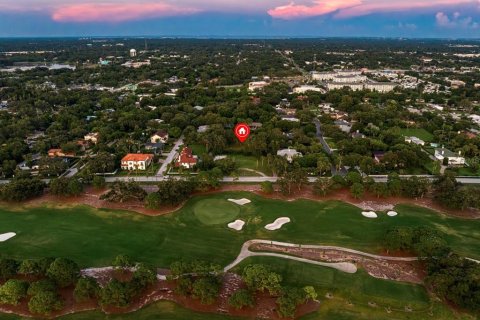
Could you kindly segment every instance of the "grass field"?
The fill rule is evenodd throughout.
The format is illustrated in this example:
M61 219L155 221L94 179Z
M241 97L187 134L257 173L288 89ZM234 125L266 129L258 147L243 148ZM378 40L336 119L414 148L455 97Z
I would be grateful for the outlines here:
M393 218L381 213L378 219L365 219L357 207L336 201L318 202L303 200L288 202L263 198L247 192L231 192L194 197L181 209L175 213L159 217L150 217L128 212L107 210L98 210L83 206L62 209L46 207L17 209L0 208L0 233L16 232L17 236L0 245L0 255L20 259L53 256L67 257L75 260L83 267L110 265L113 258L119 254L127 254L136 260L152 263L159 267L166 267L173 261L183 258L208 260L223 266L232 261L237 255L244 241L256 238L308 244L338 245L373 252L381 251L382 237L388 228L394 226L429 226L442 232L451 246L460 253L475 258L480 258L480 221L446 217L427 209L405 205L396 206L399 216ZM306 319L368 319L365 312L369 311L383 315L374 319L390 318L384 310L387 305L398 309L398 319L423 319L414 313L402 313L400 309L408 304L415 310L423 310L423 316L430 305L430 301L421 287L374 279L361 272L349 275L325 268L270 258L257 258L275 268L283 274L288 284L314 284L320 292L331 292L340 299L322 300L326 307L321 307L321 312ZM204 319L199 316L192 317L188 310L173 312L172 304L159 303L148 307L132 316L108 317L108 319L153 319L157 313L165 309L165 319ZM272 232L264 229L264 225L282 216L289 216L292 221L280 230ZM236 218L247 221L262 220L259 224L248 223L240 233L227 229L226 224ZM65 319L105 319L100 313L89 313L72 316ZM252 203L242 206L227 202L228 198L250 198ZM451 319L444 314L449 311L439 305L434 308L438 319ZM367 301L373 301L381 307L371 311ZM357 308L345 307L346 301L352 301ZM224 319L209 315L207 319Z
M323 304L318 312L304 317L305 319L397 319L405 317L405 307L409 307L413 310L408 315L408 319L434 319L429 313L433 306L428 294L422 286L405 284L371 277L364 271L360 270L355 274L346 274L333 269L316 267L312 265L269 257L255 257L244 261L236 270L240 270L246 265L252 263L260 263L269 265L272 270L282 274L285 284L296 286L314 285ZM446 308L439 304L434 307L440 319L454 319L452 313ZM333 295L333 299L324 299L327 293ZM369 302L373 302L378 306L374 307L369 306ZM393 313L387 314L386 308L390 309Z
M234 159L237 164L238 168L245 168L255 170L263 173L266 175L270 176L273 174L271 170L266 163L267 162L262 163L261 159L258 158L253 156L248 156L235 154L233 155L229 155L227 156L233 159ZM255 176L255 173L251 175Z
M233 203L223 199L205 199L198 202L194 209L195 216L205 225L211 225L226 224L236 219L240 212L239 206Z
M401 129L400 131L403 136L414 136L426 142L432 142L434 137L433 136L432 134L424 129Z
M1 254L21 259L56 255L73 258L83 266L97 266L108 265L117 254L125 253L139 260L153 263L159 266L167 266L178 257L209 259L224 266L233 260L244 241L255 238L310 244L339 245L372 252L381 250L382 239L386 229L395 226L429 226L443 232L449 244L462 254L480 259L480 220L465 220L443 216L424 208L402 205L396 208L400 215L392 219L384 214L373 220L364 218L356 207L337 201L318 202L303 200L288 202L263 198L247 192L233 192L194 197L181 209L173 214L157 217L149 217L134 213L109 210L98 210L83 206L61 209L43 207L14 212L4 208L0 208L0 233L17 232L16 237L0 245ZM236 218L247 220L251 217L257 216L261 218L261 224L247 224L242 232L233 232L223 224L204 225L194 210L217 210L213 201L218 201L228 207L237 205L225 201L230 198L249 198L253 203L236 207L239 211L232 220ZM282 216L289 216L293 222L274 232L265 230L263 226ZM218 214L223 219L224 211ZM208 218L215 219L215 213Z

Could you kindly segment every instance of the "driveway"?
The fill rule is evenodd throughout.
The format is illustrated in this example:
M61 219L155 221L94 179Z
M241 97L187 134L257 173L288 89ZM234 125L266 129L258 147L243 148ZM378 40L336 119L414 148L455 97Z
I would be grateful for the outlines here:
M175 158L176 155L178 154L179 148L184 143L183 140L184 137L182 135L176 142L174 146L170 152L168 154L166 159L162 164L159 170L156 175L157 176L162 178L165 174L169 164L172 163Z

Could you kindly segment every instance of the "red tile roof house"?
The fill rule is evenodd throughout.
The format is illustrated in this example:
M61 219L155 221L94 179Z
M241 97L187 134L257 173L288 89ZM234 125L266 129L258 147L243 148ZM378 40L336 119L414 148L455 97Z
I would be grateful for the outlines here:
M48 150L48 156L52 158L59 157L71 158L75 157L75 153L65 153L61 150L63 149L55 148L53 149Z
M192 150L188 147L184 147L176 161L175 164L176 167L183 167L187 169L191 169L192 168L196 165L198 161L198 157L197 156L192 154Z
M146 170L152 162L155 155L151 154L127 154L126 156L122 158L121 162L121 166L122 170Z

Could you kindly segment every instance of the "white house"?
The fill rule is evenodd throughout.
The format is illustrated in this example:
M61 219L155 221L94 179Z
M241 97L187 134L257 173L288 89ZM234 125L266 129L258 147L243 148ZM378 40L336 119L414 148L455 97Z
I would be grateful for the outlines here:
M344 120L338 120L334 122L334 123L340 130L346 133L350 133L351 129L352 129L352 125L348 122Z
M127 154L121 161L121 168L124 170L141 170L143 171L147 169L152 162L155 155L151 154Z
M405 137L405 142L423 146L425 145L425 141L422 140L417 137L413 136L409 137Z
M164 143L164 144L168 142L169 136L167 132L163 130L159 130L161 131L158 131L150 137L150 142L153 143L160 143L158 142Z
M98 142L99 137L99 133L98 132L94 132L92 133L88 133L88 134L84 136L84 140L87 141L94 143L92 144L97 144Z
M277 155L283 157L287 159L287 161L291 163L297 157L302 157L302 154L294 149L293 149L288 148L288 149L277 150Z
M448 160L448 165L453 166L462 166L466 164L466 162L465 158L461 156L461 152L458 153L458 155L451 151L447 149L443 148L439 148L435 149L435 158L440 161L443 161L446 157Z

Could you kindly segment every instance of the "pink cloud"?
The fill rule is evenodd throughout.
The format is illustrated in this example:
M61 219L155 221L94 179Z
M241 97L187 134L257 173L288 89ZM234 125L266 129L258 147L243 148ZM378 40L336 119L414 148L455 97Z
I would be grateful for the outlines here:
M145 18L153 18L157 17L182 15L195 13L200 10L192 8L182 8L164 3L106 3L102 4L94 3L85 3L83 4L76 4L61 6L53 11L52 16L52 20L63 22L120 22Z
M305 5L298 5L293 2L287 5L277 7L268 11L269 15L275 18L288 19L302 18L306 17L317 16L327 14L336 11L340 9L354 6L362 4L362 0L335 0L331 1L325 0L316 0L313 4L309 6Z
M314 0L311 5L296 4L294 1L286 5L277 7L267 11L273 18L288 19L292 19L309 17L322 15L335 12L335 18L345 18L365 15L376 12L391 12L404 11L433 8L440 6L456 6L466 4L480 3L480 0L422 0L410 1L388 0L335 0L331 1L325 0Z

